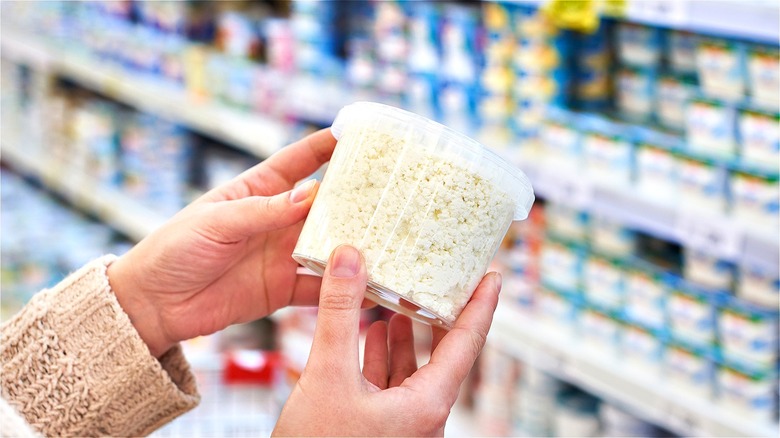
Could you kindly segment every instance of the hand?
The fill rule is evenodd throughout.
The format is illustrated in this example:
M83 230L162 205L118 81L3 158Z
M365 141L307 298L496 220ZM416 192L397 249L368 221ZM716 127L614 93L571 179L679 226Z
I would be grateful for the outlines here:
M316 329L308 363L280 415L273 434L285 436L297 435L310 436L344 435L367 436L416 436L443 435L443 429L451 408L456 401L460 386L483 347L497 303L501 280L499 274L488 274L483 279L452 330L433 329L431 362L417 369L411 324L407 316L395 315L387 326L383 321L372 324L367 333L362 374L360 369L358 349L360 304L365 290L367 277L365 264L359 252L349 246L340 246L332 254L323 278Z
M225 184L207 193L182 210L166 223L109 266L108 277L119 302L154 355L158 358L179 341L213 333L230 325L263 317L286 305L316 305L321 281L317 276L297 275L297 263L290 257L316 192L317 184L313 181L292 189L296 182L310 175L329 159L337 142L326 128L289 146Z

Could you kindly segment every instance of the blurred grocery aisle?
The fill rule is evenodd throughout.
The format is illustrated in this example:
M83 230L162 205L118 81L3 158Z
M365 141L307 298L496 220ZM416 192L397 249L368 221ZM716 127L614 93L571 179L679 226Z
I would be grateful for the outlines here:
M1 189L0 208L0 317L5 321L34 294L101 253L122 253L201 193L249 167L308 132L330 124L339 108L356 100L378 101L410 109L475 137L522 168L532 180L538 199L527 222L515 223L492 264L506 279L487 349L464 387L445 434L452 436L778 436L778 310L780 298L780 8L776 1L474 1L416 2L357 0L348 2L282 1L3 1L0 46ZM184 345L204 392L202 406L159 431L158 436L268 436L287 394L306 361L317 312L312 309L291 310ZM416 326L421 357L426 355L426 328ZM376 309L364 312L365 325L390 313Z

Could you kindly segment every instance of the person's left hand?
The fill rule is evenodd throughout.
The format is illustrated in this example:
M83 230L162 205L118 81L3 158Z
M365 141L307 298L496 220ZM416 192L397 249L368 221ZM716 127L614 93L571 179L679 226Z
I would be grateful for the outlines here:
M411 322L407 316L393 315L388 325L383 321L374 322L366 333L364 363L361 371L358 352L361 303L365 293L368 276L364 259L355 248L340 245L332 253L324 273L315 332L307 364L280 414L273 435L280 436L442 436L447 418L458 396L459 389L484 346L497 304L501 285L501 276L495 272L484 276L450 332L436 327L432 331L430 362L418 368Z
M298 264L290 257L316 192L317 184L313 181L292 189L296 182L310 175L329 159L337 142L328 129L324 129L289 146L222 186L214 189L195 201L109 266L108 271L109 280L119 302L154 355L158 358L179 341L213 333L230 325L263 317L287 305L313 305L317 303L321 279L315 276L296 274Z

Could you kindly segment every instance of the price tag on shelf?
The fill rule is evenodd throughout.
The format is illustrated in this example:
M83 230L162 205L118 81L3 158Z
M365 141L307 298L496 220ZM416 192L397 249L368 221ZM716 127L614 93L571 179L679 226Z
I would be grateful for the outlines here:
M688 16L688 2L676 0L630 0L626 9L627 18L657 24L676 25L681 25L687 22Z
M541 195L553 201L577 208L585 208L591 205L593 198L593 186L589 181L574 173L558 171L552 171L548 169L539 175L539 186Z
M692 211L683 211L678 214L677 222L675 228L675 233L680 241L687 246L704 251L715 256L726 259L735 259L741 254L744 238L744 231L736 222L720 217L708 217Z

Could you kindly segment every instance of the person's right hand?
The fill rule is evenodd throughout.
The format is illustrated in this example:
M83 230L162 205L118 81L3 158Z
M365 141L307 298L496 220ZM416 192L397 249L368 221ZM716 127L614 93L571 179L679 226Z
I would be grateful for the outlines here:
M367 333L363 369L361 373L358 350L360 308L366 287L367 276L364 260L357 250L348 246L340 246L332 253L323 277L316 329L308 363L282 411L273 435L290 436L294 435L313 436L335 435L370 436L420 436L443 435L443 428L463 382L484 345L497 303L502 277L494 273L485 276L451 330L433 329L431 360L427 364L417 369L410 318L396 314L387 325L381 321L373 323Z

